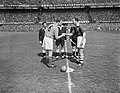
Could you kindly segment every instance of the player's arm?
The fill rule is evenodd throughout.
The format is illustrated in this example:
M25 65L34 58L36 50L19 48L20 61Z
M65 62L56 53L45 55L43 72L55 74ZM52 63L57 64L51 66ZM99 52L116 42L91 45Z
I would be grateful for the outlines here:
M71 32L66 34L66 35L71 36L75 33L74 29L75 28L71 27L69 32Z
M62 35L58 36L58 29L59 28L55 27L54 27L53 31L54 29L55 38L58 39L59 39L65 36L65 33L62 33Z
M64 35L71 36L75 33L74 29L70 29L69 33L67 33Z
M75 44L75 42L73 42L73 36L75 33L74 27L72 27L68 30L71 30L68 32L70 32L69 36L70 36L69 40L71 40L69 41Z
M70 29L70 33L67 35L70 36L70 40L71 42L73 37L71 36L73 36L75 32L74 27L71 27Z

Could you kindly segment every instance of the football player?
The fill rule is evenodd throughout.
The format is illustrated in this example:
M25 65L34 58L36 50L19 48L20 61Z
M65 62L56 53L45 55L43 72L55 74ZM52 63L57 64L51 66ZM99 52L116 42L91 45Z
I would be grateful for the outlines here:
M73 21L74 26L70 28L72 29L70 31L71 35L70 33L71 38L70 39L72 47L73 54L71 55L77 58L78 60L78 64L77 62L78 66L82 66L83 64L84 56L83 51L86 43L86 39L85 36L86 38L86 33L82 27L81 28L79 22L78 18L74 18Z
M50 60L49 61L46 65L50 68L52 68L56 67L52 62L53 46L54 37L56 40L61 38L65 36L65 33L62 33L62 34L58 36L58 31L59 33L58 27L58 23L59 25L60 20L55 20L57 21L53 24L51 24L46 28L45 35L43 42L43 45L47 53L46 58Z

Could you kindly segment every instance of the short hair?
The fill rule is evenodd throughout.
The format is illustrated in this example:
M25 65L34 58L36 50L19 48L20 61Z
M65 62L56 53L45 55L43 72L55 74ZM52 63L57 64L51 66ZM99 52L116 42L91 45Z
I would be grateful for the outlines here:
M75 19L74 17L75 21L77 21L78 23L79 19L75 17Z
M43 25L47 22L43 21L45 22L42 22L42 26Z

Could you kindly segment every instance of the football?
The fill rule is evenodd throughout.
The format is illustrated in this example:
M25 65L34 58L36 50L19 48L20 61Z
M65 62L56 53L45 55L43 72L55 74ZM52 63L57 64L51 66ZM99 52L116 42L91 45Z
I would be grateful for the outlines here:
M62 72L66 72L67 70L67 66L61 66L60 71Z

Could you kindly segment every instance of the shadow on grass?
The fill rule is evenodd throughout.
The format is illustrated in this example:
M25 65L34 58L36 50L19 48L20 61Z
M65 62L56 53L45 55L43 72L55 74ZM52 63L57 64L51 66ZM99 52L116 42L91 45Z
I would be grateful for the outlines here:
M77 62L76 58L70 56L72 56L72 53L67 53L68 57L68 60L73 63L77 63L78 61Z
M38 57L44 57L44 54L42 52L36 55L40 56ZM56 52L53 52L53 57L54 57L58 54Z
M49 58L44 57L44 54L42 53L40 53L38 54L37 55L43 58L41 60L40 62L46 65L47 65L48 61L49 63ZM73 63L77 63L78 61L74 58L71 57L72 53L67 53L68 59ZM56 55L55 51L53 54L53 59L52 57L53 62L64 59L66 58L61 58L61 57L56 59L55 57Z
M44 54L42 53L40 53L36 55L39 55L37 56L44 57Z
M46 58L45 58L43 53L40 53L36 54L40 57L42 57L42 58L40 62L46 65L48 65L46 64L50 61Z
M49 60L48 58L42 58L40 62L46 65L48 64Z
M74 63L78 63L78 60L77 62L76 58L69 57L68 60L69 58L70 62Z

